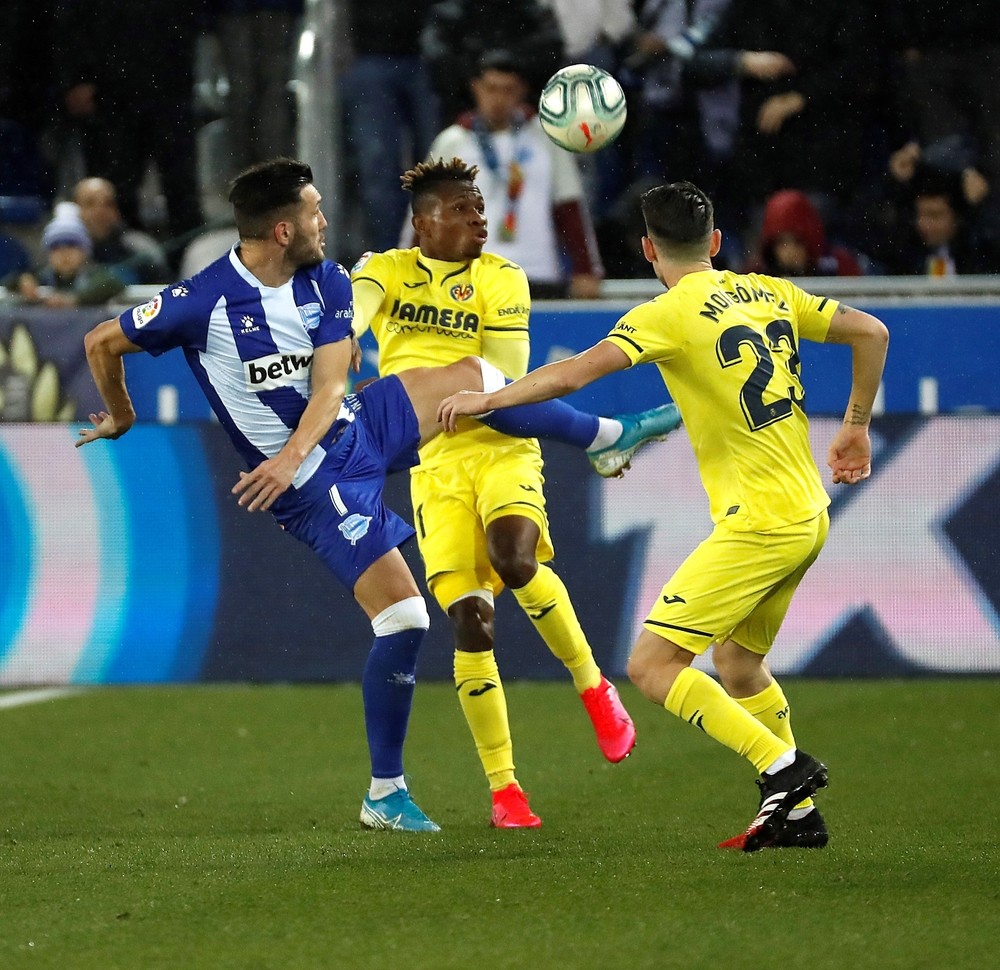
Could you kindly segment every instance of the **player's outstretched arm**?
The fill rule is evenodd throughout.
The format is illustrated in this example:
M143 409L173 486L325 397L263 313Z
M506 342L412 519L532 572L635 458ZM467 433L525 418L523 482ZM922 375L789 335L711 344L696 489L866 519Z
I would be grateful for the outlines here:
M827 463L832 470L834 483L855 484L871 475L871 446L868 431L874 402L882 376L888 344L888 330L881 321L869 314L841 304L834 315L826 339L828 343L849 344L852 350L852 387L843 423L830 445Z
M628 368L630 362L624 352L609 342L604 340L573 357L542 366L497 391L487 392L461 391L444 399L438 407L438 420L446 430L455 431L460 416L482 414L497 409L549 400L571 393L610 373Z
M142 350L127 338L122 329L119 320L115 318L101 323L85 335L84 342L86 356L99 393L108 410L88 415L92 427L80 429L76 447L101 439L118 439L131 428L135 420L135 411L126 387L123 359L125 354Z
M249 511L266 510L288 489L301 464L328 431L337 417L346 392L348 371L353 355L353 339L344 339L335 343L320 345L314 352L311 374L311 396L296 428L278 453L262 462L249 472L241 472L239 481L231 489L232 494L239 496L238 504Z

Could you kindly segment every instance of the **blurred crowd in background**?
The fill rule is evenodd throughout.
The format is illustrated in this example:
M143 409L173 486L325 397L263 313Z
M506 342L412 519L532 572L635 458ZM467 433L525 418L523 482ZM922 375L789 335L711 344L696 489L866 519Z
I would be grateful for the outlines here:
M305 18L325 5L336 54L330 127L344 203L344 218L327 240L327 255L349 265L364 251L410 244L399 174L438 146L466 145L480 167L493 248L512 245L511 258L540 261L533 288L538 296L598 296L600 279L648 277L639 246L641 192L658 182L690 179L713 195L724 239L721 266L795 276L884 274L941 276L1000 272L1000 5L982 0L516 0L488 4L475 0L147 0L133 8L106 0L6 0L0 7L0 281L17 299L60 306L103 302L129 284L165 282L198 270L234 241L225 197L227 180L253 161L300 151L302 83L294 70ZM571 63L592 63L614 74L627 92L629 119L617 142L593 156L573 156L535 138L537 94L552 71Z

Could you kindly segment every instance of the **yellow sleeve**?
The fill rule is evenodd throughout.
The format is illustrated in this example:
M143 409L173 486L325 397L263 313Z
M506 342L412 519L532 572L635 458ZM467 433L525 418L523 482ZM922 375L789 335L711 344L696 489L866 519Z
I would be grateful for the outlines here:
M484 358L502 371L508 378L516 379L527 374L530 349L528 325L530 310L530 295L526 276L520 267L510 262L502 262L485 268L480 282L485 296L482 323L482 350Z
M810 294L788 280L774 280L776 291L781 293L789 302L794 310L797 330L799 337L820 343L824 342L833 316L839 305L838 301Z
M671 315L664 303L665 295L633 308L617 321L614 327L603 339L623 351L632 365L657 360L667 360L674 354L669 344L669 322Z
M384 290L373 280L369 278L360 278L352 282L354 313L352 325L355 337L360 338L369 328L373 319L380 310L385 294Z
M380 309L391 281L392 265L384 254L367 252L360 257L351 272L354 308L354 315L352 325L355 337L359 338L368 330Z
M527 331L522 336L514 337L506 337L484 334L483 345L483 355L486 360L501 370L503 374L512 380L524 376L527 372L530 350L530 344Z

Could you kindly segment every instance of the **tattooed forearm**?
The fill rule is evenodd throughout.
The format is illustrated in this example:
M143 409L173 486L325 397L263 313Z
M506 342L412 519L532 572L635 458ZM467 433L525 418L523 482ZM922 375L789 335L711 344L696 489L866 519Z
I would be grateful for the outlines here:
M857 404L853 404L849 409L846 420L846 424L864 426L868 424L870 417L870 410L862 407Z
M844 303L840 303L837 308L836 314L841 315L845 315L850 312L854 312L852 308Z

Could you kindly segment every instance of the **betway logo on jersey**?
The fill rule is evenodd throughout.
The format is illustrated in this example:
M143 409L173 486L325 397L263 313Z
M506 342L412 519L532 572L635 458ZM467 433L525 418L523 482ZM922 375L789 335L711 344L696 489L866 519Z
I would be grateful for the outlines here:
M298 380L308 380L313 355L273 354L267 356L244 362L244 371L248 390L256 392L287 386Z

